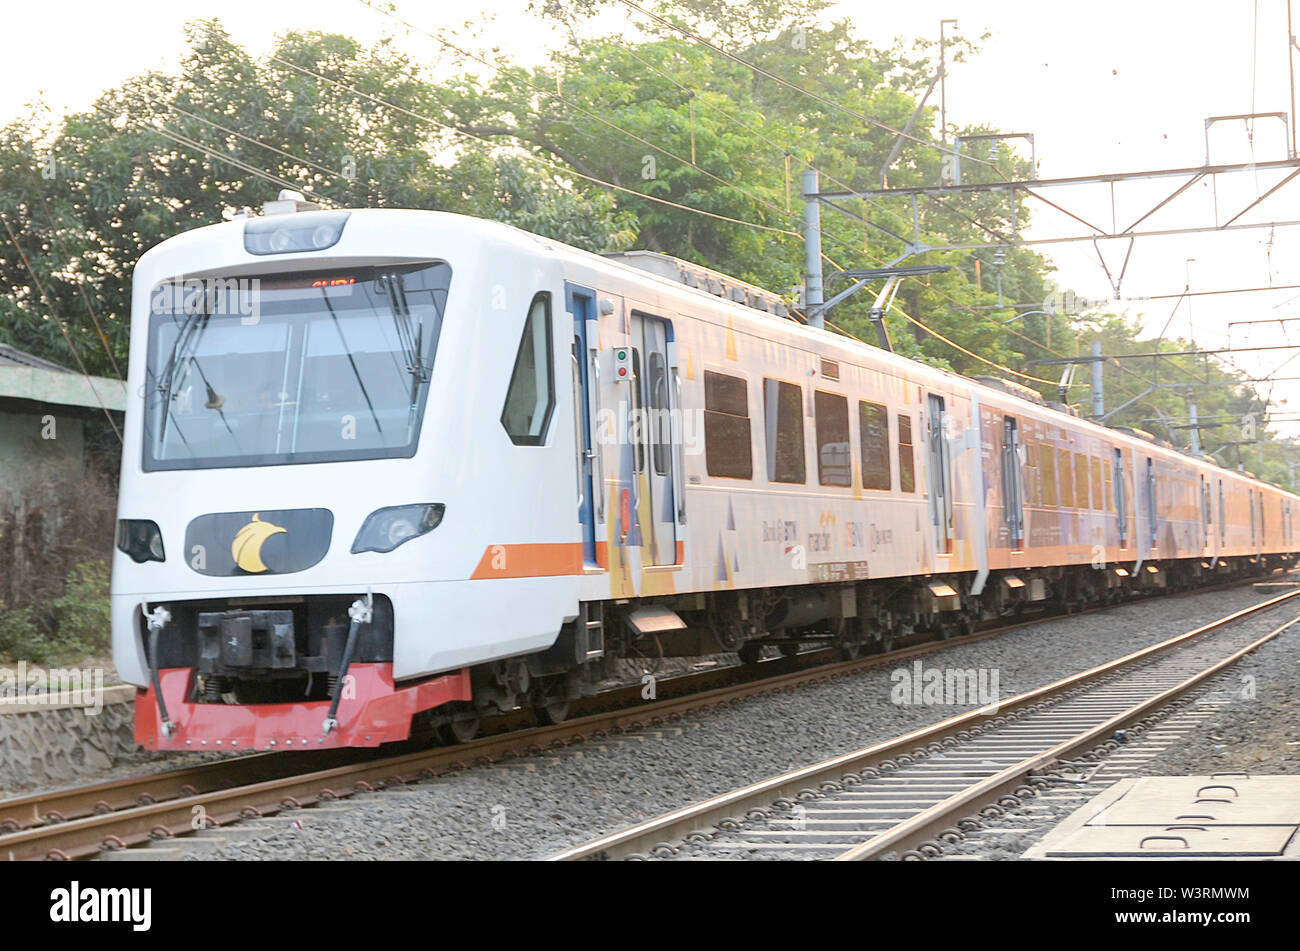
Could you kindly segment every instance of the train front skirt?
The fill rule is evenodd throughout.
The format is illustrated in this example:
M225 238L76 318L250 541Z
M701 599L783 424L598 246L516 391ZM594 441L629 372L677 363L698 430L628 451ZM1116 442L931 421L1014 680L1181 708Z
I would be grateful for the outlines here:
M135 742L148 750L264 750L315 749L354 746L372 747L409 738L413 716L452 701L470 701L472 694L468 668L405 687L395 686L390 663L352 664L348 674L353 680L340 703L336 726L326 734L324 727L330 704L328 700L303 702L242 705L193 702L195 669L175 668L160 670L160 683L171 725L170 735L165 731L153 687L137 691L135 710Z

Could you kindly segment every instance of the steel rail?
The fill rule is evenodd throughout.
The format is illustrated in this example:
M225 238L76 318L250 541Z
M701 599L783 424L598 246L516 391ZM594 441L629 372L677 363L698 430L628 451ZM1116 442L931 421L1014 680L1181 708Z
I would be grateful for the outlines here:
M0 799L0 851L8 834L39 826L184 797L345 765L351 759L380 756L378 749L335 749L250 753L182 768ZM752 665L723 667L666 678L657 683L657 691L668 701L694 694L711 703L725 697L727 691L782 689L824 676L833 677L985 639L1048 620L1051 616L1002 625L963 636L900 647L887 653L828 663L827 656L836 652L831 648L817 649ZM636 706L639 716L668 716L675 712L651 703L640 702L642 685L630 683L575 702L580 711L593 711L584 719L574 718L546 731L527 730L529 742L566 742L580 737L565 735L565 726L586 728L596 723L609 705ZM442 751L452 760L471 760L498 749L499 732ZM528 715L517 710L488 721L506 729L515 729ZM1204 593L1214 589L1206 588L1184 594ZM1108 610L1111 606L1101 606L1088 611Z
M280 768L280 758L304 755L296 753L259 754L185 769L0 802L4 816L47 817L56 811L51 804L93 806L86 816L26 827L0 836L0 859L86 858L104 849L122 848L279 811L288 806L308 805L387 785L407 783L476 764L566 745L612 731L642 728L725 703L828 679L1006 633L1009 628L999 628L962 637L930 642L856 660L811 666L825 651L816 651L741 667L729 667L667 679L656 685L679 695L568 720L563 723L501 733L461 745L429 749L305 772L299 770L237 786L224 781L223 768L242 766L241 760L258 760L258 768ZM634 684L598 694L592 701L632 703L640 699L642 686ZM741 683L700 690L699 683L738 677L744 678ZM108 795L137 802L114 810ZM202 775L214 788L199 791L192 780ZM785 670L774 676L763 668Z
M1132 724L1240 660L1300 621L1298 616L1247 645L1182 681L1060 744L1005 769L932 806L891 829L836 857L834 861L858 861L878 858L890 852L901 852L930 838L951 825L954 818L985 805L1014 790L1031 774L1113 735L1115 731Z
M665 842L680 840L693 832L709 829L722 820L745 814L747 810L767 806L779 799L797 799L803 791L837 781L847 773L875 766L925 745L941 741L971 727L980 726L1037 705L1194 639L1300 596L1299 589L1269 599L1150 646L987 707L978 708L906 734L708 799L579 845L550 857L552 861L619 858L648 851Z

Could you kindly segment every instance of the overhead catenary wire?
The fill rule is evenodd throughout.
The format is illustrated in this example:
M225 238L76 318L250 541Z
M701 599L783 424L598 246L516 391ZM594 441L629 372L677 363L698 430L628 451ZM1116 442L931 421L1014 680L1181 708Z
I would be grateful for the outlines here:
M572 174L601 186L628 193L638 197L665 204L684 210L759 229L778 233L791 237L799 238L797 233L752 222L736 219L662 199L606 182L596 177L584 174L525 152L524 156L529 160L558 169L567 174ZM395 104L371 95L312 70L293 64L277 56L273 59L303 74L309 75L371 101L436 126L454 135L479 141L491 145L480 136L448 125ZM1050 385L1054 382L1004 366L964 347L903 311L901 307L895 306L894 310L921 330L973 359L1019 378ZM295 187L293 183L269 175L209 146L168 129L162 130L150 127L162 134L191 148L195 148L220 160L225 160L253 174L257 174L266 179L289 187ZM192 118L197 118L225 131L232 131L225 129L218 124L190 114ZM279 152L298 161L302 161L299 157L268 146L271 150ZM834 236L829 234L830 240L847 247L851 246ZM241 138L259 145L264 144L240 135ZM827 256L827 260L839 269L844 270ZM854 251L858 250L856 246L852 246Z
M124 377L110 343L99 319L98 313L85 286L84 281L78 280L71 282L76 285L78 292L81 297L107 356L115 378L121 381ZM58 229L45 195L39 190L33 178L33 186L39 196L45 215L46 221L57 235ZM67 249L65 244L64 251L66 256L71 260L71 256L66 254Z
M762 205L775 211L788 220L792 220L790 211L734 182L724 178L698 165L694 158L687 159L635 133L625 129L613 122L575 102L534 82L521 74L522 81L533 90L590 118L629 139L696 170L711 179L728 188L736 190ZM357 0L362 4L391 19L434 40L447 48L476 61L498 72L503 72L503 67L405 19L393 10L379 7L370 0Z
M852 110L848 110L822 97L801 88L770 73L762 68L746 62L698 36L689 31L667 22L646 11L628 0L624 0L626 5L642 13L696 41L720 54L741 64L768 78L781 83L806 95L847 112L870 123L875 124L883 128L891 129L883 123L874 122L870 118L857 113ZM561 96L541 87L526 78L523 81L542 94L563 103L576 110L584 114L591 116L611 128L645 145L697 169L714 178L720 180L724 184L730 184L722 180L696 165L693 159L689 161L632 133L630 133L613 123L609 122ZM377 7L369 0L359 0L367 5L411 29L413 29L426 35L448 48L481 62L496 70L501 70L502 67L470 52L438 35L432 33L417 26L394 12L387 10L383 10ZM962 347L941 334L934 331L921 322L910 316L903 314L906 318L924 331L930 333L938 339L976 359L1009 373L1019 376L1024 379L1028 379L1044 383L1051 385L1052 381L1046 381L1041 378L1019 372L1003 366L982 356ZM634 59L663 76L685 91L691 92L686 87L669 76L633 54ZM744 128L757 134L766 141L772 144L770 140L763 136L751 127L749 127L730 116L722 110L717 110L720 114ZM755 196L751 193L745 192L748 195L768 207L775 208L779 213L781 209L777 207L771 202L765 199ZM1037 346L1043 346L1029 338L1011 329L1012 334L1028 342ZM983 227L968 216L948 206L944 205L948 210L953 211L958 214L966 220L970 221L978 226ZM905 136L922 144L929 145L933 147L934 143L928 143L913 136ZM792 154L789 149L782 146L776 146L787 156ZM892 215L901 219L901 216L889 209L879 206L883 210ZM1060 354L1060 353L1044 346L1043 349L1048 352ZM1007 239L1000 235L996 235L1000 240L1004 241ZM1122 369L1129 373L1134 373L1127 368L1123 368L1121 364ZM827 236L839 243L843 243L834 238L834 236ZM901 308L895 308L901 315L903 313ZM903 135L903 133L890 129L896 134ZM875 224L866 221L861 219L867 224ZM1128 393L1121 388L1121 392ZM994 165L989 162L984 164ZM878 204L873 201L872 204ZM973 156L971 160L975 160ZM826 260L830 260L828 256Z
M337 202L316 192L308 186L290 181L266 172L210 145L176 132L165 125L161 127L146 123L140 123L141 127L154 132L174 142L185 146L206 156L240 169L289 190L297 191L319 203L337 207Z
M601 187L627 194L640 199L718 220L763 231L800 238L799 234L793 231L712 212L641 192L580 172L575 169L521 150L518 155L527 160L557 170L564 174L588 181ZM370 94L318 72L295 64L277 55L272 55L270 59L291 69L335 86L373 103L391 109L416 120L435 126L452 135L474 140L490 147L496 147L494 143L482 137Z
M583 107L573 103L557 93L553 93L528 79L524 79L525 83L538 92L591 116L604 124L633 139L698 170L729 187L739 187L701 168L693 162L675 154L590 112ZM291 63L277 56L271 58L299 71L314 75L318 78L389 107L394 108L412 117L433 123L453 133L484 141L482 137L466 130L452 127L381 99L362 92L316 72ZM930 334L950 346L979 361L1005 372L1025 379L1050 385L1053 381L1046 380L1006 367L965 348L902 311L900 307L894 309L925 332ZM369 0L359 0L364 4L398 22L431 38L448 48L478 61L498 71L502 68L487 60L465 50L461 47L412 23L391 10L384 10L374 6ZM573 170L571 172L583 178L608 187L618 188L640 197L663 201L652 196L622 188L589 175ZM780 207L741 188L741 191L780 213L786 213ZM535 160L554 167L556 164L524 152L523 154ZM769 228L780 233L799 238L798 233ZM841 271L844 269L824 254L823 256ZM736 222L756 227L765 227L754 222ZM676 207L686 210L701 211L672 203ZM883 128L890 128L881 124ZM838 240L831 236L832 240ZM837 327L842 332L846 332Z
M342 179L347 179L343 172L317 163L310 160L243 134L205 117L180 108L173 103L161 103L151 100L154 104L211 126L251 144L273 152L301 164Z

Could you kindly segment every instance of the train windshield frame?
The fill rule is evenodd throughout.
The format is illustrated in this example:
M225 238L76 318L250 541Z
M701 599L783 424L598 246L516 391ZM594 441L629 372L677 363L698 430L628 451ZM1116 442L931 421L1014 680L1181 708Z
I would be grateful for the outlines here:
M231 468L412 457L416 451L451 280L451 270L444 261L408 265L162 281L150 295L142 459L144 471Z

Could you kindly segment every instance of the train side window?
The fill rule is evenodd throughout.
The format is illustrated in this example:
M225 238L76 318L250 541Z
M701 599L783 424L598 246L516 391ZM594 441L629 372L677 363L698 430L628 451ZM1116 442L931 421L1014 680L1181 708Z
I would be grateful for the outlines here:
M656 475L666 476L670 474L670 454L672 446L669 411L669 374L664 354L658 350L652 350L648 356L648 394L653 418L646 422L650 429L652 462Z
M1102 489L1101 502L1097 507L1101 510L1114 513L1113 490L1113 467L1100 457L1097 462L1102 478Z
M1074 452L1075 486L1075 504L1078 509L1085 510L1090 507L1090 499L1088 458L1084 453Z
M863 489L888 491L891 487L891 476L888 422L888 412L884 406L864 401L858 401L862 474Z
M631 402L631 416L629 424L629 431L634 434L631 439L633 446L633 471L637 473L645 472L645 453L644 438L646 434L644 430L645 417L642 390L643 378L640 348L631 347L632 379L630 386Z
M1033 506L1042 505L1042 478L1039 466L1039 454L1037 444L1022 438L1022 450L1024 474L1024 485L1026 500L1029 505Z
M771 379L764 379L764 404L765 438L768 479L779 483L802 484L806 482L806 467L802 389L799 385Z
M912 428L912 417L900 413L897 417L898 433L898 464L900 491L908 493L915 493L915 461Z
M1058 504L1057 483L1056 449L1045 441L1039 445L1039 465L1042 490L1041 495L1042 504L1054 506Z
M847 398L842 395L816 390L814 396L815 431L817 451L819 483L826 486L851 487L852 480L851 448Z
M706 471L711 476L749 480L753 475L751 440L747 398L747 383L745 379L717 372L704 370L705 406L704 416Z
M556 400L553 369L550 294L540 292L533 299L524 327L500 420L514 445L538 446L543 445Z
M1073 507L1075 503L1073 486L1074 482L1070 451L1066 449L1059 449L1057 455L1059 486L1059 503L1061 507Z

